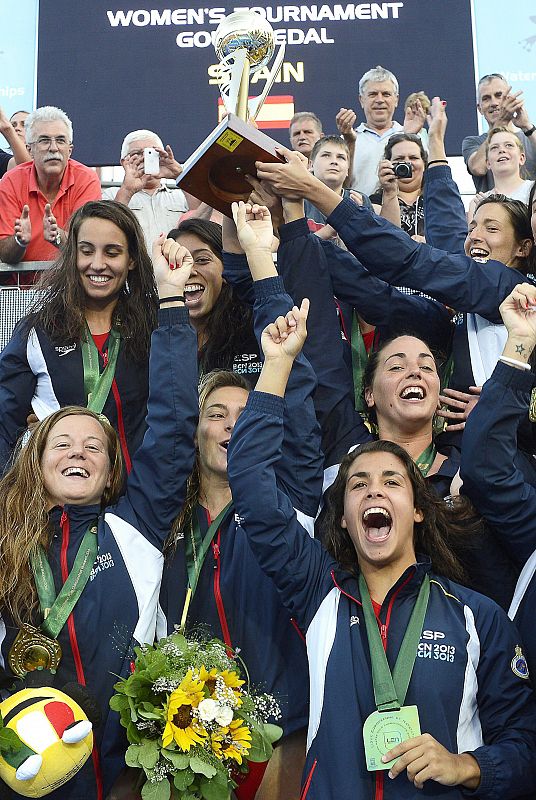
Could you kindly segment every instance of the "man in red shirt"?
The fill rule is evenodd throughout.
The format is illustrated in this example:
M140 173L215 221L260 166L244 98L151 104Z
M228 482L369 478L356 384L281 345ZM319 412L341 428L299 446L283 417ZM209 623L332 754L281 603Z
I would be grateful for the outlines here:
M87 201L101 199L101 188L99 179L94 171L70 158L72 151L72 122L61 109L49 105L36 110L27 118L25 127L28 150L33 159L8 171L0 181L0 260L10 264L16 264L23 261L54 261L58 255L58 249L65 243L67 235L65 231L72 213Z

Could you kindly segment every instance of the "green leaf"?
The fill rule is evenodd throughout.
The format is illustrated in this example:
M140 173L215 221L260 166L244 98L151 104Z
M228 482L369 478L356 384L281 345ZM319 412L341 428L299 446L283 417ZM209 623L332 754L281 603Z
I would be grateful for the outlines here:
M147 770L153 769L158 761L159 757L159 747L156 740L144 739L140 745L138 755L139 764Z
M111 709L120 713L129 707L129 703L128 699L125 695L121 694L117 694L112 696L109 703Z
M9 751L16 752L21 749L22 743L15 731L7 727L2 727L0 730L0 752L4 751Z
M188 769L181 770L176 773L174 777L174 786L181 792L186 790L193 783L195 779L195 775L190 768L186 768Z
M145 800L169 800L171 793L171 787L169 782L166 778L161 781L154 783L146 782L143 786L141 792L141 797Z
M220 783L217 783L213 780L202 780L200 784L200 790L204 800L230 800L230 788L226 779L225 786Z
M132 698L138 698L145 691L150 688L152 684L149 678L141 674L134 673L126 680L123 689L124 694Z
M130 743L134 743L139 744L142 740L142 736L140 732L136 727L134 723L130 721L127 725L127 738Z
M247 755L247 760L253 762L263 762L269 760L272 754L273 749L269 741L262 736L257 730L252 730L251 747Z
M127 749L125 755L125 761L128 767L139 767L140 763L139 760L139 756L140 746L136 744L131 744Z
M264 735L268 740L272 744L277 741L282 737L283 733L283 729L279 726L272 724L266 723L262 725Z
M189 765L190 759L189 755L184 753L180 753L174 750L163 748L161 752L164 757L171 762L176 769L181 770L186 769Z
M183 653L187 651L188 647L186 638L181 634L172 634L168 639L172 641L172 643L178 647Z
M207 778L211 778L217 773L217 769L210 764L204 761L198 756L194 756L190 758L190 768L196 773L205 775Z

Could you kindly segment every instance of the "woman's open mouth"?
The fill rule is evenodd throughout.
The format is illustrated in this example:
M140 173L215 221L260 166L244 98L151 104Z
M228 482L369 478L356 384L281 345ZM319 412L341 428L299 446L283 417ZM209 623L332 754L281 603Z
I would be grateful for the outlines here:
M389 537L392 525L392 519L390 513L385 509L381 507L373 507L365 510L362 519L362 523L366 539L372 543L382 543Z

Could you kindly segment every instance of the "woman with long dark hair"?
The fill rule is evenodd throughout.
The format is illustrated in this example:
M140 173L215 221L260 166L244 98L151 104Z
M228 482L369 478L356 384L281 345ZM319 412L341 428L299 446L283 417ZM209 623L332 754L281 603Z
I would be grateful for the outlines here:
M5 464L19 435L25 428L28 415L32 412L40 419L65 405L80 405L105 414L119 434L126 470L131 469L131 457L141 442L145 428L150 337L157 320L157 296L152 264L137 220L127 207L112 201L88 202L73 215L65 248L52 268L44 274L41 286L43 293L28 316L19 323L11 339L0 355L0 460Z
M306 632L311 686L307 760L301 797L307 800L332 800L353 796L415 799L423 794L461 800L469 790L482 798L531 796L536 786L536 706L517 632L496 604L453 581L460 574L450 549L458 514L433 496L407 451L391 442L371 442L345 458L330 497L327 551L318 541L305 537L288 496L275 479L283 427L285 386L306 335L307 305L303 305L290 325L281 321L264 329L262 340L265 362L259 381L236 425L229 447L229 479L237 511L244 520L244 532L263 570L273 580L286 606Z

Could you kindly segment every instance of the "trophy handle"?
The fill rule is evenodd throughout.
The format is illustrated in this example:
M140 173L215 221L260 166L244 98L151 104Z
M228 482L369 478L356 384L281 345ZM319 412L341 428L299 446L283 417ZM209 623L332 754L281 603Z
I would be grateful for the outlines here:
M284 57L286 44L283 42L280 47L272 68L266 80L265 86L261 95L251 99L248 104L249 112L249 119L255 120L261 108L268 93L272 87L276 76L282 64Z
M241 116L238 112L240 90L244 82L243 77L249 83L248 79L249 75L249 66L248 53L246 48L241 48L234 51L220 61L222 68L222 79L219 87L221 96L227 112ZM246 90L246 100L247 98L247 88ZM243 74L247 71L246 75Z

